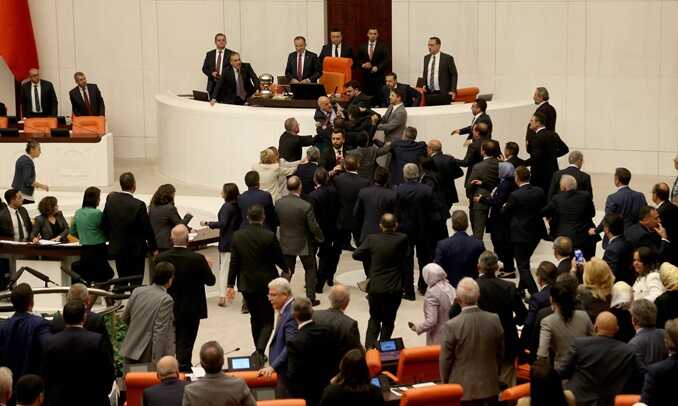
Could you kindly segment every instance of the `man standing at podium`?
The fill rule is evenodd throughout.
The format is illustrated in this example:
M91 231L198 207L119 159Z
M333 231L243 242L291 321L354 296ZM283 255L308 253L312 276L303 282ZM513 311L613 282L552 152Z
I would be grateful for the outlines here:
M75 72L74 77L77 86L70 91L69 94L72 106L72 111L74 116L105 116L105 106L103 98L97 84L88 84L85 74L82 72Z
M321 69L322 70L323 66L323 62L325 57L332 57L353 58L353 53L351 47L347 44L343 44L343 36L341 30L337 29L332 29L330 33L330 43L323 46L323 47L319 56Z
M356 62L362 70L365 80L365 93L371 96L377 96L373 98L373 104L379 104L377 100L381 87L384 83L384 76L389 63L389 53L387 47L381 41L377 41L379 34L377 28L370 28L367 34L368 42L361 45L356 56Z
M223 70L220 78L216 83L214 90L210 95L212 106L216 102L228 104L232 104L243 105L252 94L256 91L259 86L259 79L249 63L243 63L240 58L240 54L235 51L230 54L228 66Z
M458 75L454 59L451 55L440 52L441 44L440 38L436 37L431 37L428 42L429 54L424 57L423 76L425 84L426 105L443 105L448 104L455 99Z
M46 117L58 115L58 103L55 91L52 83L45 80L41 80L38 69L33 68L29 70L29 80L22 85L22 113L23 117Z
M316 54L306 49L306 42L305 38L301 36L294 37L295 52L289 53L285 74L286 78L292 83L316 83L322 74L322 70L318 58Z
M215 35L214 41L217 48L206 53L205 59L203 64L202 71L207 77L208 80L206 90L211 95L217 81L219 80L224 69L228 66L230 55L233 51L226 48L227 41L225 34L219 33Z

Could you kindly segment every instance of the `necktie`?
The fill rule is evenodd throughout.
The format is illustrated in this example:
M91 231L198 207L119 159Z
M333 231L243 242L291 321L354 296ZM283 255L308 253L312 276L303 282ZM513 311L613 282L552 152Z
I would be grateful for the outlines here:
M241 70L237 70L237 96L243 101L247 99L247 94L244 86L242 74Z
M15 214L17 219L17 223L19 232L19 241L23 241L25 240L24 227L21 220L18 210L15 210Z
M335 45L334 47L335 49L335 57L339 57L339 50L338 46Z
M35 104L35 112L40 113L41 111L41 105L40 98L37 85L34 85L33 88Z
M221 74L221 70L222 54L223 51L219 49L218 54L215 69L215 73L216 71L219 76Z
M86 88L85 87L82 91L83 93L83 97L88 115L92 116L91 110L91 106L90 102Z
M301 81L303 76L302 65L302 55L303 54L299 53L297 55L297 80Z
M429 85L431 90L436 90L438 89L434 89L435 66L436 66L436 55L433 55L432 58L432 63L429 80Z
M374 49L374 42L370 42L369 47L369 57L370 61L372 60Z

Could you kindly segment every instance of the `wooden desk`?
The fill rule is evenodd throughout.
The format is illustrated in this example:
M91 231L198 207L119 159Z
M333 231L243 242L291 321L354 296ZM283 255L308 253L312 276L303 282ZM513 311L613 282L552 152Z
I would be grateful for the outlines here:
M317 100L312 100L286 99L264 98L252 96L247 101L250 106L261 107L286 108L317 108ZM339 98L333 98L333 100L339 103L343 108L350 102L348 97L343 95Z
M104 134L94 134L80 135L76 138L70 137L53 137L49 134L43 133L34 133L20 132L18 136L0 136L0 143L25 143L32 139L36 139L41 143L96 143L100 142Z
M219 229L211 229L206 227L201 229L197 230L197 236L188 242L187 247L192 250L195 251L204 249L208 244L215 243L219 241Z

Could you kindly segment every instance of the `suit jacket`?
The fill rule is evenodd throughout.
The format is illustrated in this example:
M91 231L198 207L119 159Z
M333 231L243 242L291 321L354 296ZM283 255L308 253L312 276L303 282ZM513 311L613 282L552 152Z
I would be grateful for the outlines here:
M145 203L128 193L122 192L113 192L108 195L102 216L101 227L104 233L109 238L109 253L114 256L145 256L148 250L155 251L157 247L155 236L152 229Z
M213 49L206 53L202 68L202 72L206 75L208 79L206 89L210 96L213 92L216 82L212 75L216 68L216 62L217 50ZM225 47L223 51L222 62L222 74L230 65L230 56L233 51Z
M542 216L551 218L551 237L555 238L561 236L569 237L572 241L574 248L581 248L593 243L592 237L588 235L588 230L595 227L592 220L595 215L595 209L592 196L589 192L578 190L573 190L555 195L542 211Z
M497 187L499 182L498 171L498 164L499 162L497 158L485 158L472 167L470 176L467 178L465 186L466 190L466 196L470 199L477 194L484 197L489 197L491 194L493 189ZM482 185L475 185L471 183L474 180L480 180ZM481 202L477 204L485 204Z
M563 258L560 260L556 266L557 274L559 275L567 273L570 273L571 269L571 266L572 256L568 256L570 257Z
M303 67L303 71L301 76L301 80L308 79L315 84L322 74L322 69L317 55L309 50L305 50ZM289 80L294 79L298 79L297 70L297 51L289 53L285 71L285 75Z
M434 262L440 265L447 273L449 281L455 288L460 280L465 277L469 277L473 278L477 276L477 262L479 257L485 249L484 243L476 238L470 236L464 231L457 231L449 238L439 241L436 246Z
M377 125L377 130L384 131L385 137L385 142L397 140L401 138L407 122L407 112L403 103L397 108L395 108L391 105L389 106Z
M301 181L302 185L302 196L305 197L315 189L314 175L319 166L318 162L307 162L307 163L298 165L294 175L299 177Z
M7 206L0 210L0 236L5 238L14 239L13 223L17 220L14 216L14 210ZM25 240L28 240L32 232L32 222L25 207L21 206L18 210L21 217L21 221L24 228L24 236Z
M110 356L111 360L113 360L114 352L104 317L91 311L87 311L85 317L84 328L89 331L100 334L104 339L103 344L105 348L104 348ZM66 326L61 312L57 312L53 318L50 327L52 334L56 334L64 330Z
M231 255L228 276L228 286L233 287L237 283L238 291L249 293L263 293L268 292L268 283L279 276L276 265L285 272L288 271L284 259L278 239L273 232L258 224L250 224L234 233L231 248Z
M372 145L365 147L358 147L350 151L350 154L357 156L359 161L358 174L369 181L372 181L374 177L374 173L378 165L377 160L378 157L388 154L391 150L391 142L382 146Z
M481 162L483 159L481 152L481 148L482 144L485 140L485 138L478 138L480 139L475 139L468 145L466 153L463 159L455 159L458 166L467 168L466 173L464 185L466 182L470 177L473 166L479 162Z
M0 102L0 117L3 117L7 116L7 111L6 107L4 103Z
M314 213L325 238L325 243L328 243L334 239L337 233L337 220L339 213L339 200L336 189L333 185L325 185L313 190L308 196L308 201L312 204Z
M485 112L481 112L478 116L473 118L470 125L459 130L459 135L464 135L468 134L467 139L472 139L472 131L474 124L485 123L488 127L489 134L493 133L492 132L493 126L492 121L489 115Z
M433 206L435 211L431 213L431 221L434 222L442 223L441 226L444 226L445 222L450 216L445 193L442 187L439 174L435 168L430 170L424 170L420 178L420 183L431 187L434 198ZM445 228L445 237L448 237L446 226Z
M320 146L329 145L331 142L331 136L334 126L334 122L338 115L337 105L333 103L330 114L319 108L316 108L313 116L316 126L316 137L313 141ZM349 138L348 129L344 128L347 130L345 142L349 143Z
M510 163L516 168L519 166L526 166L526 161L522 159L517 156L513 156L507 160L506 161Z
M288 350L287 345L290 340L299 334L298 325L292 315L292 309L294 301L293 298L281 311L276 322L276 327L273 333L269 349L269 363L271 367L275 369L279 376L279 381L282 377L283 382L287 382L287 372Z
M361 348L360 334L357 321L348 316L341 310L331 308L326 310L313 311L313 319L316 324L328 328L332 335L338 339L338 354L342 357L350 350L356 348ZM340 358L334 366L333 374L338 372Z
M65 330L49 338L45 351L42 375L45 381L45 397L51 405L93 405L106 406L110 404L108 396L115 378L113 362L106 348L103 336L80 327L66 327ZM82 368L85 364L89 368Z
M452 156L440 153L432 156L433 160L438 172L442 190L445 194L448 211L452 206L453 204L459 201L455 183L455 179L459 178L463 176L463 171L459 166L456 160Z
M319 61L321 69L323 68L323 62L325 57L334 57L336 56L332 53L333 49L333 45L330 41L330 43L323 45L323 46L319 55ZM340 45L340 52L339 57L353 59L353 50L348 44L342 43Z
M652 364L662 361L668 357L668 353L664 339L665 333L663 329L659 328L641 328L636 334L628 343L635 351L642 367L646 367Z
M385 187L374 184L360 190L353 212L356 221L360 228L360 241L364 241L367 235L380 232L379 224L381 217L384 213L396 213L396 206L397 196L396 192Z
M665 201L658 206L657 209L662 225L665 229L667 234L668 240L675 244L678 240L678 206L668 201ZM678 264L678 252L667 253L666 259L674 264Z
M648 366L645 374L641 397L640 401L646 405L669 406L675 404L675 384L678 379L678 354L674 353L667 359L652 365Z
M554 173L551 182L547 198L550 201L554 195L560 193L560 181L563 175L569 175L574 177L577 182L577 190L589 192L592 195L591 179L589 175L574 165L569 165L569 166Z
M377 73L366 72L364 73L366 77L372 77L383 78L390 61L390 57L388 49L384 44L383 41L377 40L373 52L372 59L370 60L369 55L368 43L364 42L360 45L356 54L356 66L361 69L362 63L371 62L372 65L377 67Z
M369 94L361 93L351 99L349 103L344 110L348 111L352 106L356 106L356 107L368 109L372 104L372 98Z
M617 189L617 191L607 196L605 206L605 214L614 213L621 215L624 220L624 226L625 230L638 222L639 210L647 204L644 194L633 190L628 186L622 186ZM598 232L602 232L603 228L601 221L597 229Z
M530 339L534 331L538 331L540 327L536 324L539 311L546 308L550 308L551 305L550 300L550 286L546 286L538 292L530 296L527 313L521 334L521 340L523 348L530 349L530 354L536 356L536 348L530 348Z
M360 230L361 225L354 216L353 213L359 193L363 189L370 185L369 181L361 177L357 173L343 172L334 177L333 181L337 192L339 205L339 214L337 220L338 229L356 232Z
M185 388L189 382L173 378L162 380L159 384L144 389L143 394L143 406L182 406Z
M545 118L545 122L543 123L547 130L555 131L556 121L556 116L557 116L555 108L547 101L546 101L539 105L535 111L535 114L539 113L543 114ZM528 125L528 133L531 132Z
M281 248L284 255L314 255L316 244L323 241L324 237L315 217L312 206L310 203L298 196L291 194L279 199L275 207L277 215L280 220L280 229L279 229Z
M239 229L242 221L240 210L236 202L225 202L219 210L216 222L208 222L208 227L212 229L219 228L219 243L218 248L219 252L230 252L231 243L234 232Z
M407 235L413 244L416 243L427 242L431 236L430 233L430 227L432 220L431 215L436 210L432 188L430 186L410 181L398 185L395 189L397 194L396 209L396 216L400 226L399 230Z
M41 317L27 312L17 312L0 325L0 365L8 367L12 372L15 378L28 374L40 374L41 363L43 359L44 349L50 334L49 322Z
M174 301L164 287L154 284L152 285L139 287L134 290L127 303L122 318L128 326L128 331L119 351L121 356L134 360L140 360L149 345L151 348L151 362L156 363L162 356L175 354L174 312L173 314Z
M458 76L457 70L454 59L451 55L441 52L437 55L439 58L439 67L438 71L433 73L438 75L438 79L439 91L445 95L451 91L456 92ZM423 72L423 77L427 92L431 91L428 84L430 76L428 68L432 55L429 54L424 57Z
M558 163L557 158L561 157L569 152L569 148L553 130L543 129L537 133L533 132L529 134L526 140L526 148L531 157L525 163L531 167L531 183L542 188L545 192L549 189L554 173L558 171Z
M509 241L510 235L510 217L502 213L503 205L507 202L510 195L517 187L513 177L507 177L500 180L497 186L489 197L481 196L480 202L489 206L490 211L486 225L486 230L491 233L493 238L503 241Z
M420 105L421 99L421 93L409 85L409 84L397 82L396 84L396 88L402 88L405 93L405 98L403 101L405 107L416 107ZM390 103L390 93L392 89L386 85L383 85L381 89L381 94L380 107L389 107Z
M61 211L58 211L55 216L56 223L62 230L58 236L54 234L50 223L47 216L40 215L36 216L34 225L32 228L29 239L31 240L40 234L40 239L50 240L53 238L59 237L59 242L65 242L69 233L69 226Z
M158 248L164 250L172 248L173 244L170 237L172 229L177 225L184 224L174 204L169 203L167 204L157 206L151 205L148 210L149 214L149 221L151 225Z
M622 281L626 282L631 286L637 277L632 267L633 257L633 247L628 243L623 235L619 235L609 241L604 251L603 260L605 260L610 267L614 275L616 281Z
M254 397L246 383L242 378L231 376L219 372L208 374L194 382L185 386L182 406L256 406L256 401Z
M160 262L168 262L174 265L175 271L173 284L168 290L174 301L174 320L183 322L208 318L205 291L205 286L215 286L216 279L205 257L184 247L175 247L160 254L155 260L156 264Z
M259 81L258 77L249 63L241 63L240 73L243 81L243 85L246 93L246 98L239 101L236 75L234 70L229 64L228 68L224 65L221 77L216 83L213 91L210 97L216 100L220 103L231 104L243 103L248 98L258 90L259 86Z
M302 159L302 148L304 147L313 145L316 139L314 136L301 136L286 131L280 135L278 149L280 157L289 162L294 162Z
M614 396L623 393L638 393L641 369L637 356L631 347L627 344L609 337L597 336L590 337L576 337L568 359L564 363L565 367L560 373L563 379L569 379L565 385L565 389L572 390L578 403L591 404L602 406L614 406Z
M89 111L78 85L69 91L69 94L72 107L73 116L105 116L105 102L97 85L87 83L87 92L90 105Z
M238 195L237 204L240 209L242 221L240 227L241 229L245 227L250 223L247 220L247 212L250 206L254 204L260 204L264 207L265 213L264 225L271 231L275 231L278 225L278 221L274 207L271 194L253 186L239 196Z
M330 146L321 153L319 162L320 166L324 167L326 170L331 171L334 169L338 162L337 163L336 153L333 146ZM348 152L351 151L350 147L345 144L342 147L342 158L345 158Z
M410 251L408 239L406 235L398 232L383 232L376 234L370 234L366 238L352 254L353 259L369 263L369 281L367 287L368 294L392 293L397 293L402 292L403 286L403 280L406 270L406 259Z
M672 245L671 243L664 240L655 232L646 228L641 223L637 223L625 230L624 237L636 250L638 247L645 246L653 250L658 257L659 261L665 261L670 253Z
M530 184L526 184L513 191L509 196L508 201L501 212L510 216L510 241L514 243L523 243L537 241L546 236L546 229L541 215L541 211L546 205L546 199L543 190L536 186Z
M15 170L12 182L12 188L20 191L25 195L33 196L34 192L34 188L33 184L36 179L36 174L34 162L32 158L25 154L23 154L15 161Z
M390 179L391 186L395 186L401 184L403 177L402 176L403 167L408 163L413 163L418 164L420 158L427 156L427 150L426 143L422 141L416 141L397 138L392 141L391 144Z
M464 310L444 325L444 340L441 346L441 350L439 366L442 383L452 383L461 384L464 389L461 401L488 398L499 394L499 375L500 367L504 358L504 333L499 317L495 314L484 311L477 307L472 307Z
M52 83L45 80L40 80L40 97L41 113L32 113L32 102L33 84L30 80L22 84L21 98L22 104L22 114L24 117L39 116L58 116L58 103L56 94Z

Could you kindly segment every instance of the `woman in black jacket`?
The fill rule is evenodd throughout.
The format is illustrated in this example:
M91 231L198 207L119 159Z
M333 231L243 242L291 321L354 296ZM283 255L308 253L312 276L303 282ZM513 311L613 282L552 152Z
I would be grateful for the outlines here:
M58 208L58 203L56 197L52 196L46 196L39 202L38 209L40 213L35 219L35 223L30 236L30 240L34 242L41 240L49 240L57 242L66 242L69 231L69 227L62 213Z
M339 374L333 379L331 384L325 388L320 404L320 406L343 406L347 405L374 406L379 406L384 405L384 400L380 388L371 384L370 381L369 370L365 358L365 352L361 349L352 349L345 354L340 363L339 370Z

